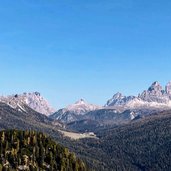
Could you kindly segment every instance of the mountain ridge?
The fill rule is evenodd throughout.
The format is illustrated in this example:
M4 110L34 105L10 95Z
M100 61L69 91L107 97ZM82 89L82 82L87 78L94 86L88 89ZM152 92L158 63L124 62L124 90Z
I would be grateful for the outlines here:
M129 109L132 108L146 107L153 108L151 107L158 108L162 108L166 107L171 108L171 80L165 87L165 89L164 90L158 81L156 81L146 90L145 90L137 96L125 96L118 92L119 93L114 94L114 96L110 99L107 102L104 106L105 107L117 107L115 108L121 107Z
M81 121L83 123L86 123L82 121L90 120L87 123L93 122L97 121L101 124L107 124L111 123L113 124L117 124L117 122L122 123L128 122L139 116L142 117L145 115L152 114L157 111L159 111L171 109L171 82L168 83L165 87L165 89L163 89L159 82L155 81L149 88L136 96L125 96L121 93L119 92L114 95L111 99L109 99L105 105L101 107L97 107L97 105L93 105L86 102L82 99L71 105L65 108L59 110L50 116L50 118L61 121L61 122L68 123L77 121Z
M38 92L34 92L32 93L27 93L19 94L4 96L0 96L0 102L5 103L11 107L14 108L18 108L20 110L25 111L24 105L26 105L28 106L37 112L41 113L42 114L47 115L47 116L55 112L55 110L51 107L46 99Z
M51 115L49 117L53 119L59 120L65 123L66 122L71 122L76 120L83 115L91 111L97 110L101 108L100 106L94 105L87 102L83 99L81 99L79 100L73 104L70 105L65 108L61 109L58 110L58 111Z
M51 107L46 99L38 92L18 94L6 96L0 96L0 102L5 103L11 107L21 111L27 112L25 105L40 113L45 115L52 119L60 121L64 123L72 122L78 120L87 118L86 115L87 113L88 119L91 115L96 118L94 113L99 114L96 111L104 109L108 114L112 112L106 110L113 109L117 110L113 112L113 115L119 114L130 110L129 118L133 118L131 113L134 112L136 113L135 117L142 113L151 113L156 110L160 111L163 110L171 109L171 81L167 83L164 89L157 80L149 87L149 88L136 96L125 96L121 93L117 93L110 99L107 102L104 106L100 106L86 102L83 98L74 103L56 111Z

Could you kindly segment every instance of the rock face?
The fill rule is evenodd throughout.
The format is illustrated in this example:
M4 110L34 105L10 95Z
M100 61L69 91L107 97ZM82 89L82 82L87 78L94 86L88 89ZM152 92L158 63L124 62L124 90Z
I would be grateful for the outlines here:
M80 116L84 115L89 112L92 111L102 108L100 107L99 106L87 103L85 100L81 99L80 100L73 104L68 106L68 107L58 110L57 112L51 115L50 114L50 118L62 121L63 122L71 122L77 120Z
M25 93L18 95L19 94L7 96L0 96L0 102L6 103L7 104L13 108L20 108L18 109L24 111L24 105L26 105L33 109L34 110L42 114L48 115L52 114L55 110L51 107L47 101L47 100L44 99L39 92L35 92L31 93Z
M112 99L108 100L105 106L106 107L120 107L128 109L133 108L155 108L159 108L166 107L171 108L171 82L169 82L165 87L165 91L162 87L159 83L159 82L155 81L147 90L144 91L136 97L137 96L124 96L120 93L115 94Z
M79 100L73 104L68 106L66 109L67 110L71 112L73 112L78 115L82 115L90 111L91 111L95 110L99 108L97 105L90 104L83 99L81 99Z
M120 93L117 93L109 100L107 102L103 109L102 109L91 111L83 115L79 118L77 118L77 121L69 123L67 127L77 130L84 130L84 129L93 131L94 128L100 126L112 125L116 125L130 122L133 120L135 120L146 117L148 115L153 115L153 114L164 110L171 109L171 82L168 83L165 87L165 89L163 89L159 82L154 82L149 88L137 96L125 96Z
M163 92L162 87L159 83L160 82L155 81L157 82L155 82L149 87L148 91L155 95L162 95L162 90Z
M149 89L145 91L140 95L139 94L139 98L140 98L145 101L150 102L164 103L168 103L170 99L169 98L167 94L162 88L162 87L158 82L154 82L149 88Z
M121 106L126 104L129 103L129 102L134 100L138 98L134 96L125 96L118 92L119 93L117 93L109 100L107 102L105 106L105 107L112 106Z
M171 81L166 85L165 90L165 91L168 96L171 97ZM171 99L171 98L170 98L170 99Z

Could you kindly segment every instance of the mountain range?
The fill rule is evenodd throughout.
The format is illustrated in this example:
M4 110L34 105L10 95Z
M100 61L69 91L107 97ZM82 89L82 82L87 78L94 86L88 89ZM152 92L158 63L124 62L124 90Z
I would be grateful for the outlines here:
M171 116L170 103L171 99L170 93L171 87L169 82L166 86L164 90L158 82L154 82L148 89L136 96L124 96L120 93L115 94L112 99L108 100L104 106L99 106L91 104L82 99L81 99L75 103L57 111L50 107L49 103L38 92L18 94L4 97L5 96L0 96L0 130L14 129L25 130L33 130L42 132L49 135L63 145L67 147L85 162L90 169L95 170L100 170L104 171L113 170L133 170L137 171L156 170L171 170L170 159L171 154L170 147L170 140L171 132L170 128ZM82 136L81 132L91 132L95 134L97 138L85 138L77 140L76 141L62 135L61 130L68 133L76 132Z
M79 122L89 124L91 119L91 124L93 124L97 125L97 121L99 125L110 124L117 124L124 123L139 117L157 112L158 111L166 110L171 108L171 82L170 82L166 85L164 89L163 89L161 85L156 81L146 90L145 90L137 96L125 96L118 92L110 99L107 102L104 106L99 106L90 104L84 100L82 100L82 99L74 104L67 107L59 110L50 116L50 118L58 120L64 123L69 123L70 127L72 124L76 125L80 125Z
M147 107L152 108L150 107L159 108L166 107L170 108L171 106L171 82L168 83L165 87L165 89L163 89L161 85L156 81L147 89L149 90L145 90L137 96L125 96L121 94L123 93L116 93L110 100L109 99L105 105L105 107L113 107L118 108L120 107L128 109L136 109L140 107L144 107L143 108Z
M27 106L32 109L39 113L43 114L47 116L51 119L59 121L65 123L75 123L75 121L91 120L92 121L100 124L112 124L123 123L134 119L140 116L141 117L148 114L154 113L158 111L166 110L171 108L171 80L163 89L159 82L156 81L146 90L136 96L125 96L118 92L118 93L114 94L112 98L108 100L104 106L100 106L86 102L83 98L65 108L60 109L57 111L51 107L47 100L38 92L18 94L6 96L0 96L0 102L4 103L17 110L26 112L27 108L25 107Z

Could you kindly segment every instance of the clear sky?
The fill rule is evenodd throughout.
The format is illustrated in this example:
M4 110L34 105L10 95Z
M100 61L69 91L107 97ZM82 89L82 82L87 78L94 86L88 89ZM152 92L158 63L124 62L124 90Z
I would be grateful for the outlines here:
M149 87L152 82L158 80L164 86L171 78L171 0L68 0L5 0L0 2L0 93L4 95L8 94L37 91L47 98L54 107L59 108L74 102L79 99L83 98L92 103L103 105L115 93L119 91L127 95L136 95L140 92Z

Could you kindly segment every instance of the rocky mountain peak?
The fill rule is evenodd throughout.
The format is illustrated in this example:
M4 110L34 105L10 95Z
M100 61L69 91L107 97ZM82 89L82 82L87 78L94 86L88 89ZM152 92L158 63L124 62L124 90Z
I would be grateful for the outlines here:
M118 92L117 93L113 95L113 99L121 99L125 97L121 94L123 93Z
M50 118L54 119L59 120L62 122L71 122L77 120L80 116L84 115L89 112L92 111L99 109L100 109L102 108L96 105L92 104L91 104L87 102L83 99L81 99L79 100L73 104L70 105L65 108L61 109L54 113L55 114L50 115Z
M83 99L81 99L79 100L73 104L72 104L65 108L69 111L74 111L76 113L84 113L88 111L95 110L97 107L98 109L98 106L91 104L87 102Z
M162 92L163 88L162 90L162 87L158 81L156 81L153 83L152 84L149 88L148 91L153 92Z
M81 99L77 101L76 100L75 104L85 104L87 102L83 99Z
M143 91L143 93L139 95L139 98L147 102L154 102L161 103L165 103L169 100L168 99L167 97L164 97L164 91L162 87L158 81L157 81L153 83L152 84L148 89L148 90Z
M55 112L55 111L49 104L47 100L43 97L41 95L39 92L34 92L32 93L27 93L11 95L4 97L5 96L0 96L0 102L6 103L7 104L14 108L17 108L19 105L24 111L23 105L27 105L28 106L34 110L40 113L47 115L49 115Z
M166 94L171 95L171 81L169 82L168 82L165 88L165 90Z
M171 80L166 86L164 91L158 80L152 83L152 85L146 90L145 90L136 97L137 96L124 96L120 93L116 93L110 100L108 100L106 105L104 106L107 107L116 107L114 108L120 107L125 108L129 108L134 107L132 108L141 107L154 107L154 108L158 107L162 106L161 107L165 106L166 107L171 107Z
M110 106L114 106L112 105L119 104L117 105L124 103L125 99L126 96L122 95L122 93L118 92L117 93L113 95L113 97L109 100L107 102L105 106L105 107Z
M42 95L38 92L34 92L34 93L36 96L40 96Z

